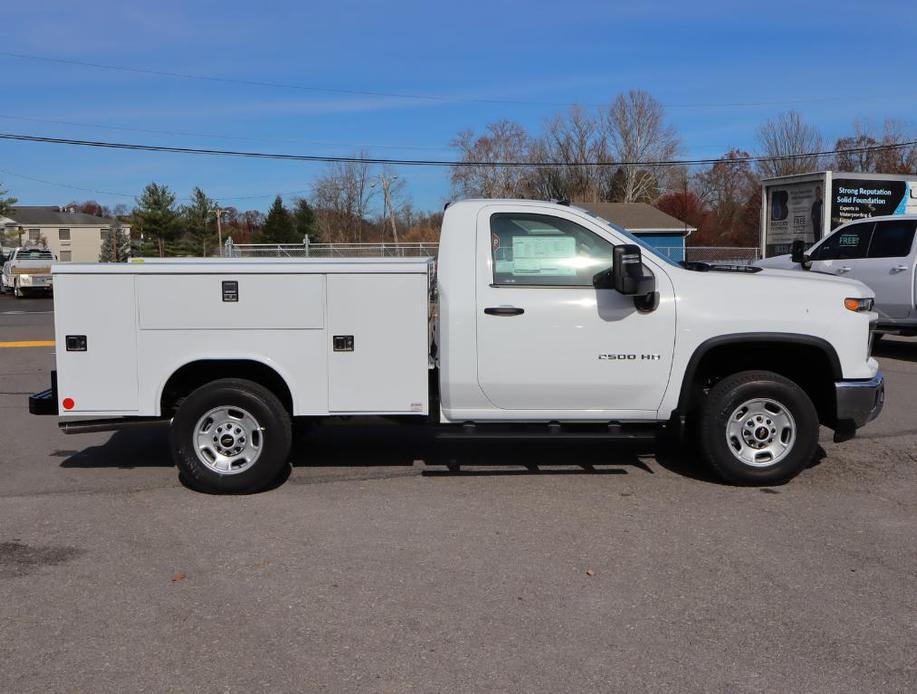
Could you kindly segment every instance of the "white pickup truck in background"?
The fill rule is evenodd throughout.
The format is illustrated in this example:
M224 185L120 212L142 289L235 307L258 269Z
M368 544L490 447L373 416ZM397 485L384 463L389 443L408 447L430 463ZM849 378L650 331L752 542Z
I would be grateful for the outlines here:
M876 293L875 309L878 314L877 329L881 334L886 332L907 335L917 335L917 245L914 240L917 229L917 215L910 214L866 218L846 223L806 250L801 241L795 244L793 253L764 259L753 264L757 267L826 273L861 281Z
M153 420L170 420L173 458L187 480L205 491L246 492L269 485L289 459L292 418L374 415L428 422L444 437L532 437L571 438L693 431L704 460L725 480L739 484L772 484L788 480L809 464L815 455L820 423L833 428L839 441L880 414L885 382L869 352L873 294L863 283L813 273L676 265L640 246L629 233L583 210L557 203L510 200L471 200L449 205L444 215L438 259L351 259L192 260L54 266L57 376L50 389L29 398L33 414L57 414L65 432L108 430Z
M0 279L0 292L6 293L11 292L18 298L38 293L49 293L52 289L52 280L51 267L55 260L54 256L49 249L41 247L20 247L13 250L8 259L4 262Z

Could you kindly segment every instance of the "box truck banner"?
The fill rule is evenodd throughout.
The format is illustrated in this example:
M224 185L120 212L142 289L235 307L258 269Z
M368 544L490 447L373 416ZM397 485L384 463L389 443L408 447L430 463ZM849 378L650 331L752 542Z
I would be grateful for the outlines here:
M806 181L768 188L768 206L766 244L766 256L789 253L792 242L797 239L802 239L809 245L820 239L823 226L824 202L822 181Z
M850 178L835 178L832 183L832 196L831 225L832 229L846 222L866 217L910 213L917 212L917 181L895 180L886 180L882 181Z
M767 257L789 253L793 241L801 239L809 246L822 238L827 214L828 232L847 222L866 217L901 214L917 214L917 178L891 177L887 179L846 177L837 174L830 179L830 190L825 194L826 176L820 173L818 179L765 185L767 207L765 221L765 253Z

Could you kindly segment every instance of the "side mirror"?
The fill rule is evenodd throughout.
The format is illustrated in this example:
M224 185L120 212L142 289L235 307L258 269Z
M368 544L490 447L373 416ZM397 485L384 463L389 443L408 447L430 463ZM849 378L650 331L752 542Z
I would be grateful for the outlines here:
M634 244L616 245L613 251L613 264L611 271L613 288L623 295L634 296L651 294L655 289L655 278L651 276L644 276L642 260L642 252L639 246Z
M613 289L624 296L633 296L638 309L642 311L650 311L655 309L659 298L656 294L655 279L652 275L644 275L641 250L639 246L634 244L616 245L613 250L613 267L595 274L593 278L593 286L597 289Z
M806 250L805 242L800 239L792 241L791 250L791 259L793 263L800 264L806 262L805 250Z

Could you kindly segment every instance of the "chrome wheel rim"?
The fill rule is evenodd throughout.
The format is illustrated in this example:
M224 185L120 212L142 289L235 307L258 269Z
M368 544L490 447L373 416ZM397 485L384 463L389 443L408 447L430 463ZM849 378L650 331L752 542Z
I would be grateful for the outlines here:
M732 455L742 463L754 467L768 467L778 463L789 454L795 442L796 430L795 420L787 408L777 401L767 398L756 398L744 402L735 409L729 419L726 428L726 441Z
M243 408L232 406L224 406L210 410L199 419L195 428L195 451L200 462L209 469L221 475L239 474L251 468L259 459L264 443L264 431L255 417Z

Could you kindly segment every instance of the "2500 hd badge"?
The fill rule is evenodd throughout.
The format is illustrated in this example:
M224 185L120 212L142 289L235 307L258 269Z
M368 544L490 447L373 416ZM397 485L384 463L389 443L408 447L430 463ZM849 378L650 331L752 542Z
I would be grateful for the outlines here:
M644 360L655 361L661 359L661 354L626 354L604 353L598 355L598 360Z

